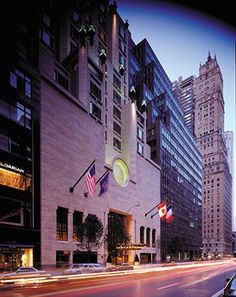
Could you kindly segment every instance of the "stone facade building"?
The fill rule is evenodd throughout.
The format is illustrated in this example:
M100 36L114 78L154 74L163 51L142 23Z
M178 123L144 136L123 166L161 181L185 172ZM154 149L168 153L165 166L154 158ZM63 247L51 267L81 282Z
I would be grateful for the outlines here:
M216 57L212 58L209 52L207 60L199 69L199 75L196 79L195 84L195 133L197 140L198 147L202 155L203 161L203 184L202 188L203 192L203 254L206 256L223 256L231 254L232 211L232 178L227 160L227 151L224 136L224 109L223 86L223 80L220 68L217 61Z
M96 215L103 225L105 232L109 226L109 217L115 213L123 218L127 231L130 235L132 246L139 243L142 249L136 250L128 246L119 253L119 261L134 262L135 252L139 257L140 263L157 262L160 258L160 222L158 216L154 218L145 217L145 213L160 203L160 167L150 159L150 149L146 142L146 114L139 111L130 96L129 70L130 60L129 45L131 37L128 27L128 23L123 21L117 13L115 4L110 4L106 1L100 1L96 4L91 1L53 2L48 3L44 2L27 7L22 6L12 26L12 34L17 38L6 44L5 54L9 51L13 57L6 68L1 67L5 80L1 95L1 106L8 106L11 101L13 106L20 104L26 119L24 126L16 116L0 113L4 128L1 132L1 139L9 138L7 127L15 127L14 134L24 135L25 152L22 159L22 151L14 151L1 140L1 150L8 158L1 160L1 171L8 171L31 177L29 187L17 188L6 181L7 175L1 176L0 196L1 202L8 201L1 214L0 227L1 236L0 249L1 258L4 263L9 252L13 255L18 255L16 261L11 264L13 268L21 265L21 255L30 248L27 265L57 266L85 260L87 251L79 248L79 227L88 215ZM95 160L96 176L97 181L107 170L109 174L108 190L99 197L99 182L94 196L86 195L87 190L84 177L76 184L79 177L86 171L93 160ZM100 247L91 251L93 255L93 261L105 264L108 256L105 235ZM3 220L4 216L16 209L15 204L19 205L18 215L11 220ZM23 160L31 169L27 169L16 160ZM69 189L74 186L73 191Z

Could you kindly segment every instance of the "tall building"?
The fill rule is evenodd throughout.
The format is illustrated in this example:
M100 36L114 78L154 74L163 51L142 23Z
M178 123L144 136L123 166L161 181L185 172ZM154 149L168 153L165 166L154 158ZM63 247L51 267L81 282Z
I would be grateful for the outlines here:
M128 23L123 21L118 14L116 5L105 1L96 2L90 1L50 2L35 3L26 7L24 0L20 9L14 12L10 8L7 12L9 20L13 20L10 32L7 24L1 22L3 39L7 41L1 56L1 96L1 117L0 202L2 206L0 213L0 256L2 269L14 268L21 265L23 253L28 257L27 265L57 266L68 263L86 261L89 252L91 260L105 264L109 253L105 234L101 241L102 245L89 251L82 247L80 227L87 216L97 216L103 225L105 233L114 232L112 222L115 217L120 217L131 237L130 244L119 248L117 261L133 262L136 253L141 263L154 263L160 259L160 222L158 217L145 217L145 213L160 202L160 167L150 159L150 149L146 142L146 114L137 110L133 97L129 78L130 56L129 47L131 36L128 27ZM100 183L97 183L95 196L91 197L87 192L85 178L79 179L94 160L97 181L107 171L109 175L108 189L99 197ZM8 63L5 59L6 55L11 56Z
M226 146L227 154L227 159L231 176L232 176L232 181L235 181L234 180L234 172L233 167L234 163L233 162L234 158L233 151L234 153L233 138L233 132L231 131L225 131L224 133L224 137ZM234 232L236 227L235 209L234 193L233 188L233 182L232 183L232 229Z
M224 133L224 137L226 146L227 154L227 159L229 167L230 174L231 174L233 178L233 163L234 157L233 153L234 149L233 144L233 132L231 131L225 131Z
M196 141L191 133L184 123L182 110L179 101L175 97L172 90L172 85L168 77L153 51L147 40L145 39L133 47L134 60L136 60L140 67L133 67L132 82L136 86L138 105L142 111L144 101L147 105L147 141L151 148L151 157L161 168L161 181L160 200L165 200L172 206L174 215L174 220L170 225L166 221L161 222L161 254L162 260L166 260L166 256L171 256L177 259L195 259L201 256L201 250L202 244L201 205L202 161L200 153L197 148Z
M173 84L173 90L176 98L180 101L183 112L183 115L185 124L194 135L194 83L195 77L191 76L183 80L182 77L179 77L178 81L174 81Z
M39 125L40 93L40 78L37 69L38 64L37 47L38 46L36 24L31 20L31 26L27 28L24 19L26 14L30 17L30 9L25 8L25 11L15 11L7 5L1 12L0 24L1 30L1 39L5 41L0 50L0 170L0 271L4 270L13 269L21 265L24 256L27 265L39 264L40 260L40 155L39 147L40 131ZM22 19L21 26L17 23L19 19Z
M220 68L217 61L216 57L212 58L209 52L207 60L199 69L199 75L196 79L195 84L195 131L198 147L202 155L203 161L203 253L207 256L211 256L218 255L222 256L231 254L231 242L232 216L231 212L232 200L232 179L227 159L227 150L224 138L224 109L223 86L223 80Z

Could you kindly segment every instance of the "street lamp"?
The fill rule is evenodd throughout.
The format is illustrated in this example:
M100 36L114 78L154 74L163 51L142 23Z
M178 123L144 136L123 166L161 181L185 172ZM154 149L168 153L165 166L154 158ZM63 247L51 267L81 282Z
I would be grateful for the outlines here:
M139 207L140 205L141 204L138 204L131 206L127 211L128 214L130 210L135 207Z
M134 235L135 239L134 237L135 241L135 245L136 243L136 219L134 219L134 232L135 230ZM132 205L127 211L128 215L129 213L129 212L132 208L137 207L141 206L140 205L139 202L138 204Z

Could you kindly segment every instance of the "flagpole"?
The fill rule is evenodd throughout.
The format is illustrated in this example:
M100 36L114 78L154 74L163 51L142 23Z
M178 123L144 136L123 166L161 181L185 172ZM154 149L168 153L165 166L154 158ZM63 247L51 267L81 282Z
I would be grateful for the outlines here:
M146 216L153 210L157 207L158 207L159 204L157 205L151 209L151 210L146 213L145 212L145 216Z
M95 163L96 159L94 159L94 160L87 168L84 172L79 178L73 186L69 188L70 192L72 193L73 192L75 187L83 177L91 166Z
M96 181L96 184L104 177L109 170L108 168L103 175ZM85 192L84 195L86 198L88 196L88 192Z
M151 215L151 219L152 218L159 213L157 211L155 214Z
M109 170L108 168L103 175L96 181L96 184L102 179Z

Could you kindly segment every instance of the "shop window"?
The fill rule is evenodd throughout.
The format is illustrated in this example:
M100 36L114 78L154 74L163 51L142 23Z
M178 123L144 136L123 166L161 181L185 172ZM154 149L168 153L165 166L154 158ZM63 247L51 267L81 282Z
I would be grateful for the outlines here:
M10 225L23 226L24 221L23 216L23 206L22 202L8 198L9 199L2 197L0 199L1 203L0 214L0 224Z
M69 264L70 255L70 251L58 251L60 250L56 251L56 266L59 267L63 266L67 264Z
M12 188L13 188L24 191L29 190L31 190L31 176L26 174L25 174L24 170L8 164L2 163L0 161L0 166L4 166L2 167L0 167L0 185L6 186ZM8 170L11 169L13 170Z
M58 207L57 212L57 240L62 241L67 241L68 239L68 209L60 207Z

